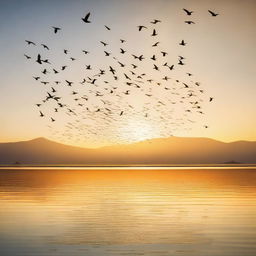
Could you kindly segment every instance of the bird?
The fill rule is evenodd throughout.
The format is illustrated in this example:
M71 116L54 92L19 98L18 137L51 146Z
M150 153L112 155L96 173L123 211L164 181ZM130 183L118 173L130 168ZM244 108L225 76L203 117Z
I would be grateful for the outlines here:
M120 39L121 44L122 43L126 42L124 39Z
M122 63L118 61L118 63L119 63L121 67L125 67L126 66Z
M156 36L157 34L155 29L153 29L153 31L151 35L152 36Z
M137 58L141 61L144 59L143 55L141 55Z
M168 66L169 70L173 70L174 69L174 65L170 65L172 66Z
M55 118L54 120L51 116L51 121L54 122L55 122Z
M53 67L53 70L55 74L60 73L55 69Z
M105 46L109 45L108 44L102 41L99 42L101 43Z
M43 44L41 44L43 47L44 48L48 50L49 50L49 47L47 45Z
M89 70L91 70L91 65L86 65L86 69Z
M147 27L142 25L139 25L138 28L140 32L142 29L147 29Z
M155 19L154 20L150 22L153 24L156 24L162 21Z
M181 61L183 60L179 60L178 65L186 65Z
M106 50L105 52L104 50L105 56L110 56L111 53L108 53Z
M109 66L110 70L109 70L114 76L116 71L110 66Z
M69 53L67 52L69 51L65 49L63 50L65 54Z
M155 62L156 60L156 58L154 54L150 59L154 60Z
M214 12L210 10L207 11L213 16L211 17L215 17L219 15L219 14Z
M153 69L157 70L158 72L159 70L158 66L154 64L154 65Z
M42 64L42 61L41 56L42 55L38 54L36 62L40 64Z
M184 46L188 43L184 43L186 42L183 40L182 40L179 44L179 45Z
M62 66L61 69L62 71L66 69L68 67L66 66Z
M51 64L48 59L46 59L41 61L45 62L43 63Z
M184 8L183 9L186 13L186 14L190 16L191 14L192 16L193 11L190 11Z
M84 21L86 23L91 23L91 21L89 21L90 12L86 14L84 18L81 18L83 22Z
M31 59L31 57L25 54L23 55L27 58L25 59Z
M90 51L83 50L81 51L85 54L88 54L89 52Z
M185 23L190 25L191 24L195 24L195 22L193 21L185 21Z
M160 42L156 42L156 43L151 46L153 47L157 47Z
M210 97L209 100L210 103L213 99L213 97Z
M119 53L124 54L126 51L124 49L120 48L121 52Z
M46 70L48 69L45 69L41 72L44 74L50 73Z
M55 35L57 32L61 30L61 28L60 27L56 27L52 26L52 27L54 30Z
M163 51L162 51L161 52L164 58L168 53Z
M108 26L104 25L107 30L111 30Z
M29 44L27 45L35 45L33 46L37 45L33 42L28 40L24 40Z
M44 114L40 111L39 110L40 114L40 117L44 117Z
M68 85L68 86L72 86L73 82L71 82L67 80L65 80Z
M32 77L36 80L39 80L41 78L37 76L38 77Z

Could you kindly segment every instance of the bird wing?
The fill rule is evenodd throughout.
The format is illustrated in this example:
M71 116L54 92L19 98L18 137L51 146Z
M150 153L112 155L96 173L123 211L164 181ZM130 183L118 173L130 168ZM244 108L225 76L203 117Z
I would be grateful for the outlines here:
M88 20L88 19L90 15L90 11L85 17L85 18L83 19Z

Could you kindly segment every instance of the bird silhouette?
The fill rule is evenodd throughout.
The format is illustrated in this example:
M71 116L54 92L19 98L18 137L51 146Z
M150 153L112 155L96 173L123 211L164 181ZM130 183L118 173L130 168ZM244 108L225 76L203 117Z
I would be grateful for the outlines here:
M104 45L102 46L107 46L108 44L102 41L99 42L102 44Z
M210 10L207 11L213 16L211 17L215 17L219 15L219 14L214 12Z
M138 28L140 32L142 29L147 29L147 27L142 25L139 25Z
M43 47L44 48L48 50L49 50L49 47L47 45L43 44L41 44Z
M156 24L162 21L156 19L151 22L152 24Z
M186 14L190 16L191 14L192 16L193 11L190 11L184 8L183 9L186 13Z
M179 44L179 45L184 46L188 43L184 43L186 42L183 40L182 40Z
M153 47L157 47L160 42L156 42L156 43L151 46Z
M55 35L57 32L61 30L61 28L52 26L52 27L54 30Z
M86 14L84 18L80 18L86 23L91 23L91 21L89 21L90 13L90 12Z
M124 49L120 48L121 52L119 53L124 54L126 51Z
M110 66L109 66L110 70L109 70L114 76L116 71Z
M155 29L153 29L153 31L151 35L152 36L156 36L157 34Z
M25 59L31 59L31 57L25 54L23 55L27 58Z
M191 25L191 24L195 24L195 22L193 21L185 21L185 23Z
M41 56L42 55L38 54L36 62L40 64L42 64L42 61Z
M28 40L24 40L29 44L27 45L35 45L33 46L37 45L33 42Z

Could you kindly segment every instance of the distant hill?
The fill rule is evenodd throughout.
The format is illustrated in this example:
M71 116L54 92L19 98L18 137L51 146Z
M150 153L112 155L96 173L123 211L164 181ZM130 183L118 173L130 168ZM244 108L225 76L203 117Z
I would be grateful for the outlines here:
M246 163L244 164L256 163L256 142L240 141L230 143L226 143L206 138L197 138L171 137L163 139L154 139L126 145L109 146L96 149L89 149L70 146L62 144L43 138L39 138L28 141L9 143L0 143L0 164L32 164L41 165L62 164L67 165L71 164L88 165L115 165L158 164L209 164L232 163Z

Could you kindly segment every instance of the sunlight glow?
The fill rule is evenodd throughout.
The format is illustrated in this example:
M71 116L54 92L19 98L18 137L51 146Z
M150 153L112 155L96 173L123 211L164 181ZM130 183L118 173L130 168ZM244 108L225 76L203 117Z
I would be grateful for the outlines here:
M120 135L122 139L128 142L132 142L141 141L154 138L159 137L158 130L154 125L149 122L145 120L129 120L131 121L127 125L120 128Z

